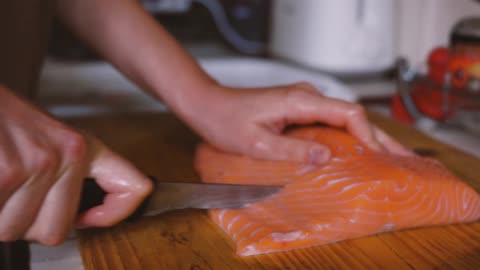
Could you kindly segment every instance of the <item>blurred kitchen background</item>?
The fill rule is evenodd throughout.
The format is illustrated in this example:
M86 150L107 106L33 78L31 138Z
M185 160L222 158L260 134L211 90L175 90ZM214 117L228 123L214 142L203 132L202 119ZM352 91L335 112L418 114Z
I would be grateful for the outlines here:
M141 0L144 7L179 40L211 75L224 84L239 86L264 86L308 80L326 95L363 104L396 120L417 126L428 133L473 154L480 155L479 140L480 52L480 2L471 0L299 0ZM60 115L76 115L131 110L161 110L166 108L143 93L106 63L56 21L50 42L49 57L42 76L40 99L53 112Z
M480 158L480 1L465 0L218 0L142 0L145 9L169 30L214 78L229 86L263 86L303 81L310 81L325 95L360 103L397 121L416 126L427 134ZM168 109L142 92L56 22L52 33L49 54L41 79L39 101L50 111L59 116L70 116L130 111L156 111ZM32 244L32 269L81 269L81 261L73 240L57 248L48 248Z
M144 7L159 23L163 24L212 76L222 83L234 86L263 86L309 80L325 95L361 103L369 108L383 113L399 121L415 125L435 137L475 155L480 155L479 129L480 61L480 2L471 0L337 0L140 0ZM51 37L48 61L45 66L41 82L40 101L54 113L61 115L75 115L130 110L161 110L167 108L140 91L56 21Z

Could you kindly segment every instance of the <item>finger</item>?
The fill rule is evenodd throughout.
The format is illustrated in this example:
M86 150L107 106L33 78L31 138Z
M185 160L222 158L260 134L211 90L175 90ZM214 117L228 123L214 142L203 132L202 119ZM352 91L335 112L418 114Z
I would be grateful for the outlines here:
M27 232L26 239L36 241L48 245L56 245L62 243L67 236L72 226L77 213L83 180L85 178L90 159L89 144L85 137L68 136L66 141L58 140L59 145L56 146L62 154L62 159L54 177L55 181L49 190L34 222Z
M0 235L12 237L12 240L22 239L28 229L34 221L51 184L48 178L38 179L31 177L28 181L9 198L5 203L0 213L0 220L2 221L0 225Z
M261 159L283 161L289 161L300 162L310 164L324 164L329 160L331 153L329 147L310 141L297 139L271 133L265 130L266 131L259 131L255 137L251 139L250 149L244 149L243 154L251 155L255 158Z
M382 130L377 127L374 127L374 129L375 135L377 139L384 147L388 152L399 155L406 156L411 156L415 155L414 152L409 149L398 142L390 136L388 135Z
M325 98L307 93L298 93L289 99L287 107L287 111L285 116L289 122L298 123L308 123L321 122L339 127L344 127L353 135L372 149L379 151L383 150L382 145L376 139L372 128L367 118L366 113L363 107L357 104L347 102L335 99Z
M8 232L18 239L22 237L30 226L33 223L49 189L55 181L55 176L58 166L57 156L45 146L43 142L36 141L30 136L22 132L17 132L13 142L18 151L22 153L28 153L22 155L23 159L17 162L31 175L23 176L28 179L16 179L17 183L24 183L8 198L0 212L0 219L2 222L0 225L0 232L5 235Z
M0 214L0 219L2 222L0 225L0 231L3 235L8 232L17 239L23 238L38 216L49 189L54 181L53 174L47 174L43 175L30 177L6 202Z
M22 162L18 155L18 153L14 147L14 143L10 135L4 130L0 128L0 210L9 197L20 187L25 176L23 175L22 168Z
M82 168L73 166L66 169L49 190L38 213L37 217L26 233L26 239L32 240L47 245L57 245L62 243L68 234L76 216L77 212L83 179Z
M103 204L92 208L88 210L79 217L77 224L80 227L92 226L101 227L111 226L130 216L151 191L153 187L151 181L144 175L137 170L131 163L104 147L96 156L91 165L89 176L93 177L102 188L107 192Z

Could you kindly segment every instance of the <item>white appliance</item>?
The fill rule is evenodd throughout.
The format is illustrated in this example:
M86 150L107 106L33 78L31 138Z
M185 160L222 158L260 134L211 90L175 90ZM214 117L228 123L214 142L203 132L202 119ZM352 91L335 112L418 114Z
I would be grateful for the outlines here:
M395 59L394 36L394 13L395 0L274 0L272 8L272 19L269 49L272 55L282 58L313 68L333 73L373 73L383 71L393 66Z
M418 65L424 62L427 58L430 51L435 47L448 45L450 33L455 24L464 18L476 16L480 18L480 2L472 0L402 0L398 2L397 30L398 32L398 54L414 65Z

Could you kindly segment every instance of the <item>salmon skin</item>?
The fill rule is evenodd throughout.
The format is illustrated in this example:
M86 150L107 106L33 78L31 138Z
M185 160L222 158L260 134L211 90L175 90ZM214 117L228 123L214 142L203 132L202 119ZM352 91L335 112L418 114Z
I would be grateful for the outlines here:
M331 147L332 158L325 166L317 166L287 162L262 161L222 152L206 144L199 146L196 153L195 166L204 182L267 185L285 185L283 190L264 201L252 204L243 209L225 210L210 210L210 217L236 242L237 254L245 256L303 248L390 231L403 229L474 221L480 219L480 198L476 191L452 174L439 162L430 158L416 157L405 157L371 151L352 136L342 130L326 127L308 127L292 131L286 135L316 141Z

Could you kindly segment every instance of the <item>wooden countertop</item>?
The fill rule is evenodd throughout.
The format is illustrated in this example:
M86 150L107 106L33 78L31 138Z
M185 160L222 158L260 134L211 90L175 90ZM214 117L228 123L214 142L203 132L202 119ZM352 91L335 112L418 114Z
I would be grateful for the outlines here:
M205 211L193 210L183 210L155 217L149 217L132 223L123 223L109 229L93 229L80 232L80 248L86 270L101 269L186 269L190 270L257 269L414 269L480 269L480 223L465 224L417 229L388 233L287 252L247 257L235 256L233 243L208 217ZM158 113L87 117L68 119L75 126L87 130L102 139L106 144L132 161L144 172L162 179L173 179L181 181L192 181L198 179L192 165L195 144L199 142L199 138L194 135L183 125L169 114ZM408 127L402 126L373 114L369 117L381 127L396 137L405 144L442 161L456 174L480 192L480 160L431 139Z

